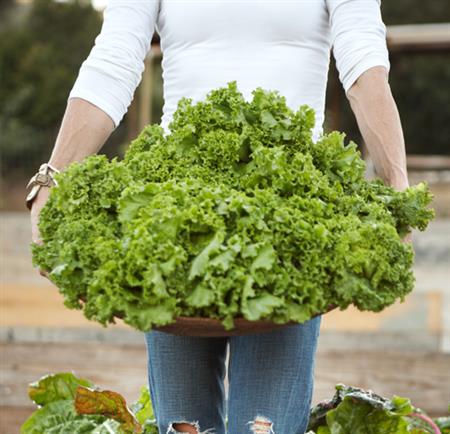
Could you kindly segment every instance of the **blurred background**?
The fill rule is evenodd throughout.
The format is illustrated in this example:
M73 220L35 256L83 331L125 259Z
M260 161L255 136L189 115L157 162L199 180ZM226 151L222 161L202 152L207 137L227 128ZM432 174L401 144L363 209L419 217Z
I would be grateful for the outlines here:
M82 62L88 55L101 28L104 1L0 0L0 285L0 434L13 434L32 409L26 393L26 384L49 372L70 371L89 378L101 386L123 393L129 400L137 397L140 386L146 383L146 362L144 342L141 335L120 324L107 330L85 320L79 312L67 311L56 289L32 268L29 250L30 234L28 214L24 205L25 185L41 163L47 161L57 135L70 91ZM435 415L446 414L450 399L450 8L447 0L424 2L420 0L385 0L382 4L383 18L388 27L388 41L391 65L390 82L402 118L407 150L411 184L426 180L435 196L433 205L438 216L426 232L415 234L414 242L416 255L416 288L404 303L399 303L379 314L363 313L350 309L345 312L333 312L324 317L317 361L314 403L332 396L334 384L339 382L371 389L380 394L390 396L394 394L410 397L414 404ZM163 100L159 40L155 33L142 79L129 110L102 150L109 156L122 155L128 143L139 134L144 125L160 121ZM349 139L362 143L356 124L332 63L330 68L325 129L345 131Z

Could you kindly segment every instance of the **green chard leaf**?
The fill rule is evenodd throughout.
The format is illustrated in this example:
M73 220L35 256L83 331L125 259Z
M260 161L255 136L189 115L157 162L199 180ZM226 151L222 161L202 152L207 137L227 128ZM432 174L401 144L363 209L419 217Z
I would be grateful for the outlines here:
M100 426L105 422L105 418L101 416L84 416L78 415L74 407L73 400L58 400L49 403L34 412L24 423L21 428L21 434L92 434L94 430Z
M74 399L78 386L92 387L92 383L90 381L76 377L73 373L61 373L42 377L40 380L29 385L28 392L30 399L38 405L43 406L54 401Z

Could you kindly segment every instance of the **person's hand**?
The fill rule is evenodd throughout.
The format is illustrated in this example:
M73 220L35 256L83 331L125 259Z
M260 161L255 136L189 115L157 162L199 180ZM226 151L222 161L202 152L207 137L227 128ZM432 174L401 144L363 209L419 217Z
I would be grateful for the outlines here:
M412 244L413 241L412 232L411 232L407 234L403 237L402 242L404 243L408 243Z
M402 176L398 176L386 182L397 191L402 191L408 188L409 186L409 182L407 176L402 174Z
M403 176L401 177L396 179L388 183L394 188L394 189L398 191L402 191L409 187L409 183L407 177ZM407 243L411 243L412 245L412 232L409 233L403 237L402 242Z
M31 226L32 242L38 244L42 244L42 240L40 236L38 225L40 212L42 208L48 200L50 189L44 187L39 190L38 194L34 200L32 204L30 215L31 221ZM46 271L39 269L39 273L44 277L48 277L48 273Z

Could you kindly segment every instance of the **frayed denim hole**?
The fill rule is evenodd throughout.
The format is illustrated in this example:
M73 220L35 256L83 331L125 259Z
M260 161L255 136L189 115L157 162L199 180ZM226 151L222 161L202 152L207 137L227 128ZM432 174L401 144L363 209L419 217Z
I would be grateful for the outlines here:
M247 422L247 425L250 425L250 429L253 434L275 434L271 420L266 417L261 415L257 415L255 419L252 421Z

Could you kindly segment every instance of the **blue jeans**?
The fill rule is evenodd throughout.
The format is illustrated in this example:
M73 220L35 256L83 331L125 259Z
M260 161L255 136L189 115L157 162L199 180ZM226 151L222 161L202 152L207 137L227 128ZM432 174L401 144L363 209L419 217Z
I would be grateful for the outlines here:
M178 433L171 424L188 423L195 426L200 434L242 434L249 433L272 434L304 434L308 421L312 395L315 355L321 320L320 316L298 325L290 326L270 332L242 336L224 337L193 337L177 336L157 331L146 332L150 391L154 410L160 434ZM224 389L225 365L227 344L229 344L229 358L228 373L229 389L227 402Z

